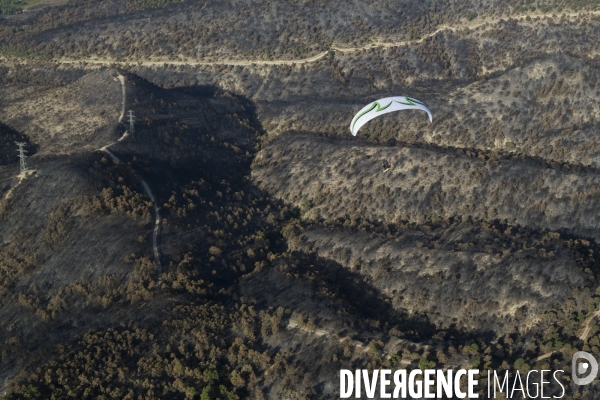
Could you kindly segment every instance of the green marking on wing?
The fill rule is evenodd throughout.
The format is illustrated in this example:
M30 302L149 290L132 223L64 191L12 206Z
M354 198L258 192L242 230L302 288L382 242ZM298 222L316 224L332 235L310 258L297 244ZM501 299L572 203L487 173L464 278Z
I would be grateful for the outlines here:
M377 108L376 112L378 112L382 111L386 109L391 105L393 101L389 101L391 102L387 105L383 107L378 102L374 102L369 108L361 113L357 116L355 118L352 123L352 130L354 130L354 127L357 121L364 115L368 113L374 109Z
M426 105L422 102L412 98L406 96L407 102L404 102L396 101L401 104L411 106L415 106L417 103L426 107Z
M425 103L422 102L418 100L411 98L407 97L407 99L415 103L422 105L426 107Z
M367 113L373 110L378 104L376 101L374 104L372 104L369 108L358 115L356 116L352 123L352 130L354 130L354 127L359 118Z
M374 103L377 105L377 110L375 111L379 112L384 110L389 107L392 103L392 101L389 101L391 102L387 105L383 107L381 107L381 105L377 102Z

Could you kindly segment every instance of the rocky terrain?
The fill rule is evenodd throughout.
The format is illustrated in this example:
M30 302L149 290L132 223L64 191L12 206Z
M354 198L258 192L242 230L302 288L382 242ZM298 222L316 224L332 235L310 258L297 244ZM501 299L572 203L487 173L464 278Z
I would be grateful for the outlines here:
M498 370L561 369L569 376L572 353L581 349L600 357L600 327L594 317L600 308L599 146L600 57L597 40L600 29L600 3L593 1L395 2L249 1L71 1L62 5L40 4L36 11L0 19L0 390L5 399L87 398L208 399L339 399L339 368L473 368ZM393 95L410 95L426 103L434 114L431 125L423 112L407 111L372 120L353 138L348 129L353 115L372 100ZM594 398L599 388L594 384L582 388L566 385L569 398ZM29 171L20 175L15 141L27 143ZM128 110L134 112L134 131L129 124Z

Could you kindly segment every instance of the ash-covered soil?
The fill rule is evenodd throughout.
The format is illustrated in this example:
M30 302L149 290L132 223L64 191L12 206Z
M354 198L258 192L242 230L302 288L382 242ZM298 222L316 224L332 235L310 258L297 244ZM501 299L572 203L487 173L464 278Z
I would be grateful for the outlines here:
M57 88L53 86L24 88L20 86L3 87L0 114L0 120L28 137L40 150L41 154L67 154L93 151L111 142L122 111L122 88L116 71L105 70L88 74L70 84Z
M600 65L597 42L600 25L597 1L476 2L326 3L318 1L249 2L132 1L74 1L27 18L7 21L0 29L0 224L0 371L7 398L202 398L305 399L338 398L339 368L399 368L562 369L569 372L571 356L578 349L600 356L600 327L594 317L600 304L599 192L598 110ZM409 95L425 102L434 113L433 124L419 111L390 114L369 123L353 138L348 128L353 115L372 100L393 95ZM27 142L31 172L18 177L16 141ZM595 385L581 391L567 386L568 395L593 399ZM135 132L130 132L123 110L135 112ZM153 233L157 227L160 267L154 258ZM322 53L313 63L296 61ZM142 178L154 194L155 202L147 195ZM99 149L106 147L121 163Z

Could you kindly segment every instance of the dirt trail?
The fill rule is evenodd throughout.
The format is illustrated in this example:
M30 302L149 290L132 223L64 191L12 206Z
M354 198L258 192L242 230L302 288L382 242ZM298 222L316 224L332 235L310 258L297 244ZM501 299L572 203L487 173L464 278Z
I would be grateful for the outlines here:
M156 200L148 184L143 178L139 177L146 194L151 200L154 206L154 213L155 217L152 243L154 256L158 272L157 286L160 286L162 273L162 268L160 258L160 253L158 247L158 236L160 229L160 215ZM118 122L122 122L125 115L126 101L126 92L125 77L119 73L118 79L122 87L122 111ZM114 161L118 163L123 162L107 148L125 139L130 134L126 130L123 135L116 141L108 144L99 149L99 150L107 153Z
M434 36L443 31L457 31L465 29L475 29L487 24L491 25L499 23L501 21L505 21L511 18L515 20L522 21L526 20L527 16L523 14L522 16L499 18L484 18L475 21L477 22L464 25L457 25L453 26L447 25L441 25L438 29L431 33L425 35L419 39L386 43L377 41L361 47L354 47L346 48L333 45L331 49L342 52L354 52L377 47L397 47L420 43ZM598 11L591 11L579 13L565 13L566 16L571 17L576 17L580 15L600 15L600 10ZM530 17L544 17L547 15L540 13L535 13L530 15ZM530 23L535 23L538 21L531 20Z
M9 200L12 195L12 193L16 187L17 187L22 183L24 176L23 174L20 174L16 176L18 179L17 183L9 189L5 195L4 196L2 200Z
M558 351L554 351L542 355L538 357L533 360L535 362L537 362L550 357L551 356Z
M121 84L122 90L122 107L121 114L119 118L119 122L123 122L124 116L125 118L126 98L126 90L125 79L123 75L119 74L117 79L118 79ZM125 137L123 137L119 139L119 141L123 139Z
M580 335L579 336L580 341L585 341L588 339L591 329L591 323L600 317L600 308L589 317L583 322L583 327ZM559 351L554 351L542 355L533 360L535 362L548 358Z
M154 255L158 270L158 284L160 287L162 272L162 268L160 260L160 254L158 248L158 236L160 228L160 217L157 202L145 180L141 179L142 184L148 196L152 200L154 207L155 220L155 224L153 232L153 249Z
M117 61L102 59L86 59L72 60L60 59L55 61L62 64L76 64L84 62L84 63L100 65L127 65L156 66L170 65L177 66L183 65L188 66L228 65L235 66L266 65L291 65L309 63L314 62L322 58L329 53L325 51L309 58L294 60L274 60L270 61L258 60L231 60L207 62L197 61L174 61L170 60L154 61L142 61L138 62L132 61Z
M18 180L0 199L0 212L3 212L8 203L8 201L11 197L13 192L23 181L25 179L36 173L37 169L29 169L24 172L20 173L19 174L3 180L4 181L11 179L17 178Z
M467 24L450 26L451 25L443 25L433 32L425 35L419 39L385 43L378 41L359 47L344 47L339 44L333 44L330 50L324 51L314 56L302 59L290 60L233 60L211 61L198 61L194 60L180 61L167 60L145 61L119 61L103 59L83 59L75 60L59 59L54 61L63 64L71 64L86 63L94 65L137 65L150 67L155 66L171 65L176 66L182 65L189 66L199 66L222 65L239 66L262 65L295 65L315 62L326 56L331 51L345 53L356 52L372 48L381 47L394 47L407 46L420 43L434 36L443 31L456 31L466 29L474 29L482 26L495 24L510 19L521 21L525 21L528 15L533 18L541 17L540 21L544 21L545 14L538 12L525 15L496 18L477 18L472 22ZM600 10L593 11L562 13L568 17L575 17L583 15L600 15ZM534 24L540 22L533 19L527 23Z
M12 186L0 200L0 211L3 211L8 201L11 197L13 192L23 181L26 177L34 173L36 171L34 170L29 170L24 173L21 173L13 177L5 179L5 180L17 178L18 180L16 184Z
M590 316L584 321L581 333L578 338L582 341L586 341L588 339L591 329L591 323L600 317L600 309L598 309ZM537 362L542 360L547 358L560 351L556 350L539 356L532 361Z
M591 328L591 323L599 317L600 317L600 309L598 309L598 310L584 321L584 328L580 336L579 335L580 340L584 341L588 338Z

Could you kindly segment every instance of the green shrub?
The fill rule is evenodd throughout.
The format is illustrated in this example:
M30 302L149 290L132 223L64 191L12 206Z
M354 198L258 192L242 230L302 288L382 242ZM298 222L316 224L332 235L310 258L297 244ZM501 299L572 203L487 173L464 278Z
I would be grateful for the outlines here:
M471 21L472 20L478 16L479 15L475 12L469 12L466 16L467 20Z
M0 13L5 14L13 15L15 14L19 14L22 12L22 8L25 4L25 0L0 0Z

